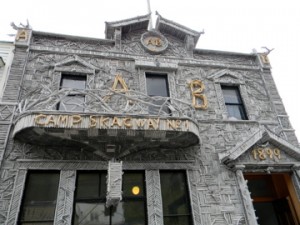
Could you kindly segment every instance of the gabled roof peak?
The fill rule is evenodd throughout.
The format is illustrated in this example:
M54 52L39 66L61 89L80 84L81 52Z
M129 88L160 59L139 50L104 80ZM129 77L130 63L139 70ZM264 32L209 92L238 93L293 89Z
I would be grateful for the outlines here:
M155 30L159 32L169 34L185 42L188 36L193 38L194 46L196 45L199 38L205 31L198 32L187 27L167 19L163 17L157 12L156 13L158 16L156 23ZM111 22L106 22L105 35L106 39L114 39L115 29L121 29L123 34L132 31L143 29L147 30L151 21L151 14L147 14L145 15L131 18L123 20Z
M122 28L123 32L128 30L132 31L140 29L147 29L151 18L151 14L147 14L145 15L139 16L127 19L117 21L109 22L105 22L106 25L105 30L105 38L108 39L113 39L114 37L114 35L115 29Z
M192 36L194 39L195 45L196 45L201 34L204 34L204 31L200 32L198 32L187 27L170 20L167 19L163 17L157 12L156 11L156 15L158 15L158 17L156 23L155 29L161 32L167 33L178 38L182 40L185 40L188 35Z

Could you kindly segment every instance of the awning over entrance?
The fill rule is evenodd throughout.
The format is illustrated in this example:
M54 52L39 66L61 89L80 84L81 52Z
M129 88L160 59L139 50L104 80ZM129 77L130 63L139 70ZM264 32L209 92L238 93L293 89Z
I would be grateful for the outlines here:
M104 146L108 152L108 146L119 146L117 145L135 146L138 148L143 148L154 145L166 148L183 148L199 144L199 130L197 124L192 120L188 118L177 118L173 117L163 118L147 116L125 115L114 115L92 114L83 113L79 114L65 114L51 111L53 112L29 113L21 115L15 124L15 128L13 133L14 137L24 142L38 145L69 146L79 143L90 146L91 148L98 149Z

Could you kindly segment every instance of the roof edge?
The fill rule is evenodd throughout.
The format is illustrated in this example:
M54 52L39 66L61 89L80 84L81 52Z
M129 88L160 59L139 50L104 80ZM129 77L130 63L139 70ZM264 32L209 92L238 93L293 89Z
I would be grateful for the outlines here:
M105 22L105 36L108 40L109 39L113 36L113 28L117 28L133 24L146 21L150 22L151 17L151 13L144 15L130 18L122 20L109 22Z
M202 35L200 34L204 34L204 31L200 32L196 31L178 23L171 20L169 20L163 17L157 12L156 13L158 16L155 27L158 31L160 24L164 24L169 26L182 32L192 36L195 38L195 44L197 43L199 38Z
M105 39L90 37L83 36L69 35L57 33L54 33L42 31L32 31L33 35L40 35L56 37L64 38L74 40L80 40L97 41L109 43L114 43L114 40Z

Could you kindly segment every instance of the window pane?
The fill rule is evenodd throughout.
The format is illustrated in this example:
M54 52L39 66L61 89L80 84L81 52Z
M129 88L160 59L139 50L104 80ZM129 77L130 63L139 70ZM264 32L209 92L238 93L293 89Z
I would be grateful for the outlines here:
M240 95L238 87L227 86L223 86L221 87L223 92L225 103L229 117L233 117L242 120L246 120L247 118L246 112Z
M21 208L20 221L24 223L26 220L27 222L40 221L37 223L44 224L40 222L45 220L46 224L54 219L57 195L59 180L59 172L48 173L40 172L29 172L25 189L24 198L23 203Z
M271 197L275 196L273 189L270 183L271 181L270 179L262 178L260 179L248 179L248 186L250 193L251 191L251 196L252 198L257 197Z
M144 178L143 173L124 173L123 176L123 197L139 197L144 196Z
M161 180L161 186L163 206L163 212L164 216L175 215L189 215L190 213L189 205L189 201L185 176L186 175L182 172L161 172L160 178Z
M229 118L230 117L234 117L238 119L244 120L245 118L245 114L242 107L238 105L226 105L227 110Z
M145 208L145 204L144 201L129 201L127 202L120 202L118 205L116 210L112 214L112 225L126 224L131 225L142 225L146 224Z
M42 201L51 202L56 201L59 178L59 173L40 173L30 172L28 178L25 191L24 203L26 204L34 202L38 202Z
M167 97L169 96L167 80L167 76L165 75L158 75L146 74L147 92L148 95L151 96L160 96Z
M177 216L173 217L173 216L171 217L164 217L164 225L190 225L193 223L190 220L190 216Z
M239 95L239 91L237 87L224 87L223 85L222 89L224 97L225 103L235 103L237 104L242 103L242 102Z
M83 89L81 90L85 89L86 83L86 76L76 76L68 75L64 75L62 76L61 87L66 88L68 88Z
M105 203L76 203L75 208L74 225L89 225L93 224L102 225L109 225L109 220L110 212L109 208L105 208Z
M253 203L255 209L255 213L258 218L258 224L263 225L279 225L278 221L276 217L276 213L273 206L272 202L255 202L257 203Z
M106 190L105 184L105 180L103 181L105 178L105 176L98 173L79 173L78 176L77 182L77 186L76 199L94 198L105 197L105 188ZM101 177L104 177L104 178L101 179ZM102 184L100 187L100 183Z

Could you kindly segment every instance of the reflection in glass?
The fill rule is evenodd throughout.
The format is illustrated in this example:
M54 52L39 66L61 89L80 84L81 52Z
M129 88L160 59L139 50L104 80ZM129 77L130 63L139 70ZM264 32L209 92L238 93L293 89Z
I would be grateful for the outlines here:
M59 179L59 172L32 172L30 171L28 175L25 190L23 203L22 204L20 216L19 220L20 224L39 224L44 225L53 224L55 212L56 203L58 187Z
M105 203L76 203L75 208L74 225L90 225L94 224L101 225L109 225L110 220L109 216L110 216L109 208L108 210L105 206Z
M173 225L187 225L191 224L191 223L188 193L186 179L184 172L178 171L179 172L169 171L160 171L161 186L162 198L163 205L164 225L172 224Z
M75 197L75 208L73 216L73 225L145 225L146 221L144 176L144 172L127 172L125 171L123 175L123 200L115 207L106 208L105 204L106 200L106 173L102 172L79 172L77 176L77 185ZM133 187L139 187L139 193L135 195L132 192Z
M239 89L237 86L221 86L224 98L225 103L229 117L233 117L238 119L241 120L247 120L247 117L243 102L240 94Z

